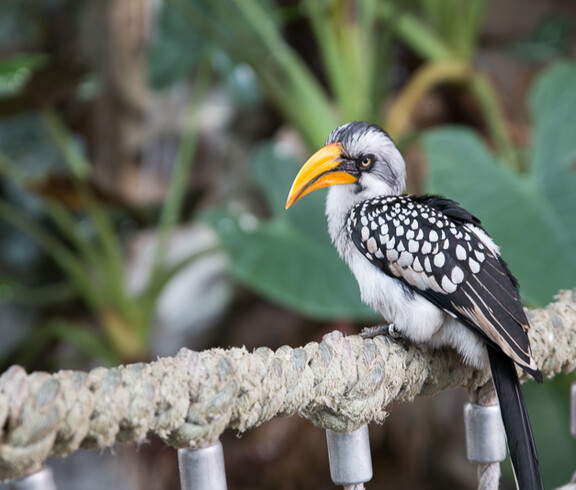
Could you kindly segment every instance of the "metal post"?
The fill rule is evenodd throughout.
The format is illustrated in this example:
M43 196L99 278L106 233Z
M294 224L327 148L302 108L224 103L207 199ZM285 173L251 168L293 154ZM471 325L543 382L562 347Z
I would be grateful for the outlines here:
M573 438L576 438L576 383L572 383L570 391L570 432ZM561 488L563 490L576 490L576 473L574 473L569 483Z
M468 403L465 406L465 428L466 436L467 456L470 461L476 463L495 463L503 461L506 457L506 444L505 433L501 417L499 405L485 406Z
M572 383L570 391L570 432L573 438L576 438L576 383Z
M207 447L196 449L182 449L178 450L178 454L179 470L182 490L227 490L222 443L218 441L214 444Z
M326 430L331 477L334 483L338 485L352 485L364 483L370 481L373 475L369 439L368 426L364 425L354 432L344 433L334 432L330 430Z
M56 483L55 485L52 469L46 466L34 473L29 475L9 482L7 486L8 490L57 490Z

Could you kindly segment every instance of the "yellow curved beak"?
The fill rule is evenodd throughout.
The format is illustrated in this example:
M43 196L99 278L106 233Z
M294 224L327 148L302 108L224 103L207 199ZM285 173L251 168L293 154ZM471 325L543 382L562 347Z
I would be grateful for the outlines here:
M347 172L337 170L338 167L342 160L341 143L333 143L322 148L312 155L306 162L296 177L290 190L286 204L286 210L298 200L307 194L315 190L332 185L345 184L356 182L357 178Z

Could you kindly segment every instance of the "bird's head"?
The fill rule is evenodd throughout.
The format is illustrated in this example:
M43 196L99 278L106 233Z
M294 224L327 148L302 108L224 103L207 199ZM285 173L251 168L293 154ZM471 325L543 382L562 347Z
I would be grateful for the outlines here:
M329 186L339 185L354 197L354 202L382 195L397 195L402 193L405 187L406 169L404 160L387 133L376 125L357 121L338 126L329 136L324 147L311 156L295 178L286 203L287 209L303 196L317 189Z

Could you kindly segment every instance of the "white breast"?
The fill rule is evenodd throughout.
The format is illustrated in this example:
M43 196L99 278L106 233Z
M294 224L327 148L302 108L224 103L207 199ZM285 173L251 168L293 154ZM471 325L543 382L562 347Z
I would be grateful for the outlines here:
M420 295L407 293L405 288L399 280L389 276L370 263L357 249L348 233L346 225L348 217L350 196L346 196L346 186L336 186L331 188L328 195L326 211L330 236L339 254L348 265L356 278L360 289L362 300L380 314L386 322L394 323L397 330L406 338L416 343L425 343L433 347L450 345L458 350L467 362L481 368L486 367L486 356L485 347L479 337Z
M346 225L352 199L351 192L344 186L334 186L329 190L326 209L329 233L334 244L339 254L348 265L355 276L360 289L362 300L376 311L380 313L387 322L393 322L398 330L411 340L415 342L426 342L436 333L443 323L446 314L420 295L407 294L401 282L385 274L369 262L357 249L348 233Z

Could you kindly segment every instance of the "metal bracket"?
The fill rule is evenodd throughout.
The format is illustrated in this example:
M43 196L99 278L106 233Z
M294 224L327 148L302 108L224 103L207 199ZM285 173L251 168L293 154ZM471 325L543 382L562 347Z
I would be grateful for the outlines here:
M8 490L57 490L53 475L52 468L45 466L38 471L27 476L10 481L7 486Z
M326 430L331 477L333 482L338 485L351 485L363 483L370 481L373 475L369 439L368 426L364 425L357 430L353 432L344 433L334 432L330 430Z
M196 449L178 449L178 456L179 470L182 490L226 490L227 488L222 444L218 441L214 444L207 447Z
M485 406L467 403L464 408L464 416L466 437L467 457L471 462L478 463L495 463L503 461L506 457L507 452L506 445L505 433L500 411L499 405Z

